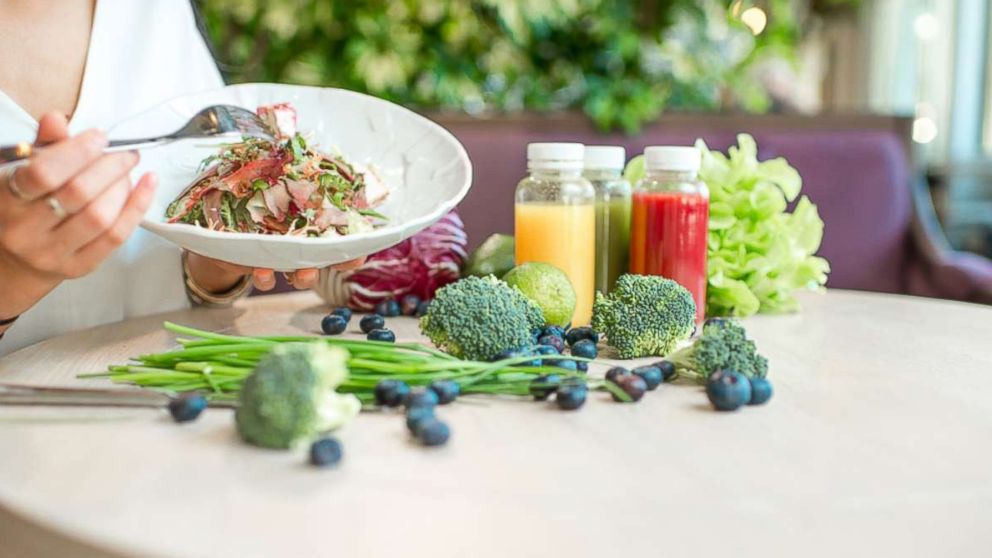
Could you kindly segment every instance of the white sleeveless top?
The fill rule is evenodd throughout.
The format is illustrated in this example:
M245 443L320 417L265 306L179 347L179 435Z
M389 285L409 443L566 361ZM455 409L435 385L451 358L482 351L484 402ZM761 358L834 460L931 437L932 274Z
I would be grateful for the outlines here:
M222 86L222 78L197 28L189 0L97 0L84 75L77 107L68 126L73 134L92 127L111 130L115 123L177 96ZM141 229L95 272L81 279L66 281L20 318L0 341L0 355L65 332L117 321L130 317L179 309L188 305L182 279L179 249ZM33 140L38 123L8 96L0 90L0 145Z

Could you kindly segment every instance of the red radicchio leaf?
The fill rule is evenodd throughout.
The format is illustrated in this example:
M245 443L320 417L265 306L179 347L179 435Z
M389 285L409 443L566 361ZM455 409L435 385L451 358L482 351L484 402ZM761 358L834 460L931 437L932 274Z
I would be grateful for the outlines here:
M357 310L371 310L379 301L413 294L425 300L432 299L436 290L459 279L461 266L466 256L467 237L462 220L455 212L451 212L433 225L398 244L370 256L363 266L350 272L340 272L324 270L318 290L331 305L346 305Z

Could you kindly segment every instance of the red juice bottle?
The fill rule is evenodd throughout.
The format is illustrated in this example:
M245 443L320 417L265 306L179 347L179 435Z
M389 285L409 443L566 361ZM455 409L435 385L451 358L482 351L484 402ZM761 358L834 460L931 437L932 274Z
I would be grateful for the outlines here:
M646 175L634 188L632 207L630 265L631 274L659 275L676 281L692 293L697 307L697 323L704 319L707 277L706 266L708 230L709 194L705 184L697 178L702 156L695 147L655 146L646 148L644 155Z

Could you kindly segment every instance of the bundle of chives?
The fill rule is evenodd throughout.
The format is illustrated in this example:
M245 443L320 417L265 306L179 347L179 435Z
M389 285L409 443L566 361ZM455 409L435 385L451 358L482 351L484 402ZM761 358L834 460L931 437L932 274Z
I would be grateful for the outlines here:
M436 380L451 380L458 383L463 394L491 394L527 396L533 379L544 374L557 374L563 377L573 377L595 389L604 389L614 392L619 390L608 382L588 380L584 373L551 366L528 366L537 356L524 356L489 362L462 360L430 347L415 343L395 343L326 337L284 336L245 337L219 334L166 322L164 328L179 335L180 349L135 357L131 364L110 366L106 372L77 376L81 378L106 377L117 383L126 383L170 393L202 391L213 400L236 400L242 385L260 359L278 344L294 342L321 342L346 349L349 353L349 377L337 390L341 392L353 393L364 403L372 403L374 387L383 379L402 380L413 386L427 385ZM569 356L541 355L540 360L586 360Z

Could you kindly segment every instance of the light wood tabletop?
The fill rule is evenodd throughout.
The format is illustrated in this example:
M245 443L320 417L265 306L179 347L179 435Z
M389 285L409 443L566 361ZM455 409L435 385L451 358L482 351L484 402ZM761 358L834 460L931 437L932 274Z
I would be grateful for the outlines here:
M178 426L161 410L34 408L0 408L0 555L217 557L222 556L617 556L987 556L992 535L992 308L888 295L833 291L823 295L802 295L802 313L747 319L748 330L768 359L776 394L767 405L724 414L712 411L698 386L665 384L636 405L615 403L599 392L579 412L562 412L549 403L467 398L438 410L453 431L446 447L427 449L410 442L400 413L364 413L339 434L346 454L339 468L321 471L305 464L305 451L267 451L244 445L235 437L231 410L211 409L199 421ZM249 334L315 332L326 309L312 293L253 298L230 310L195 310L128 321L50 340L0 359L0 381L63 386L106 386L103 380L75 380L76 373L98 370L136 354L165 350L174 344L160 326L164 319L204 328ZM420 340L412 318L389 319L400 340ZM590 374L601 376L608 362L591 367Z

